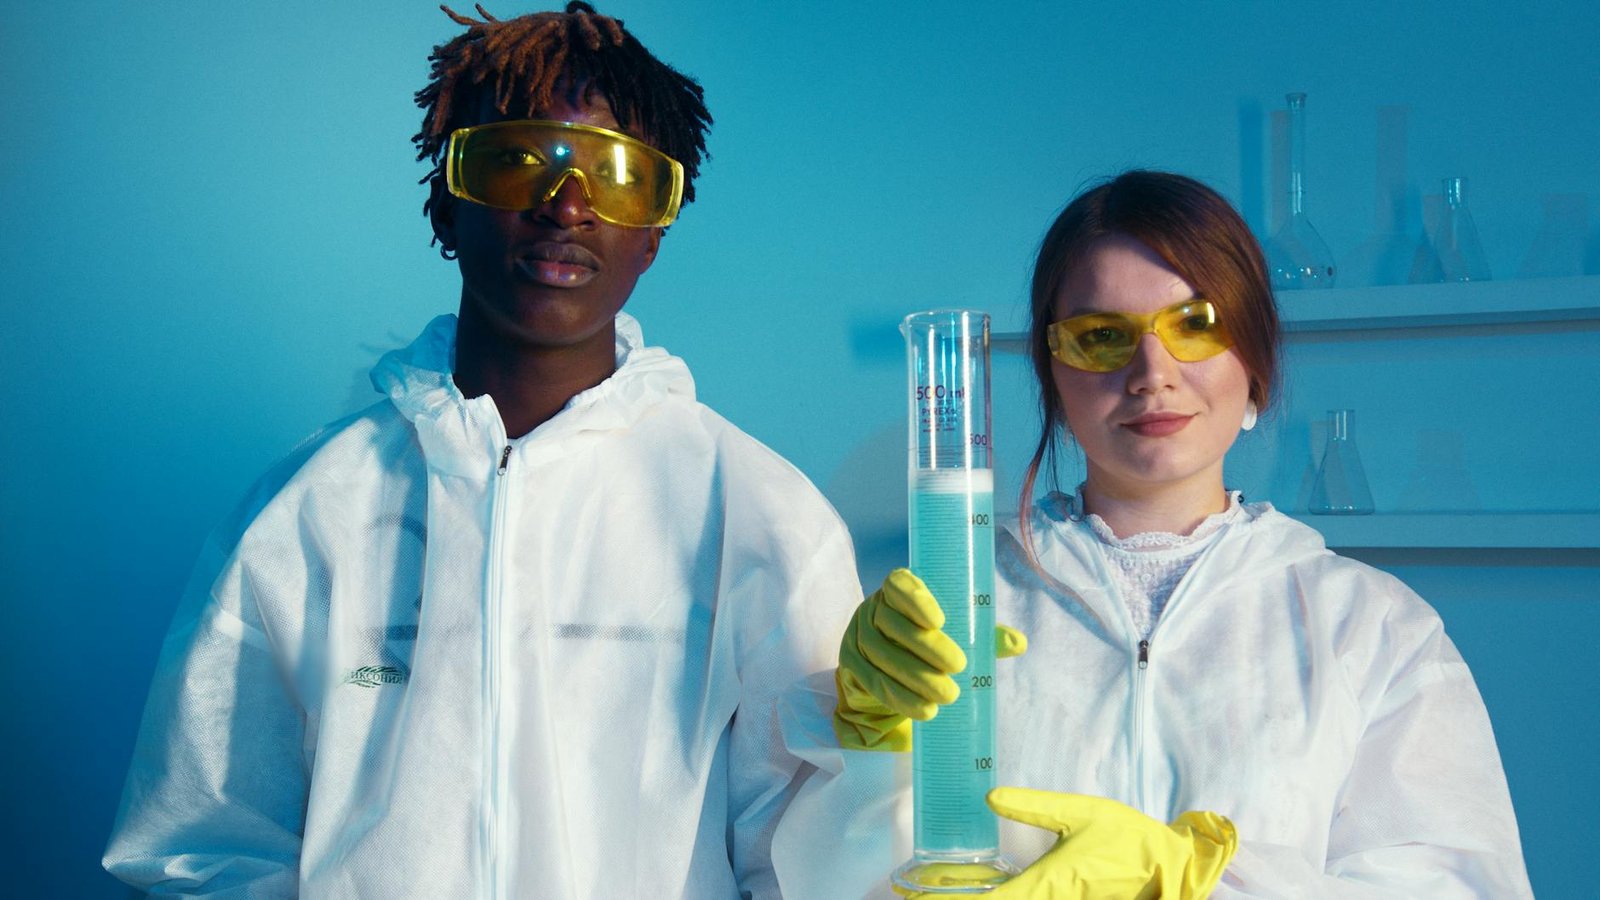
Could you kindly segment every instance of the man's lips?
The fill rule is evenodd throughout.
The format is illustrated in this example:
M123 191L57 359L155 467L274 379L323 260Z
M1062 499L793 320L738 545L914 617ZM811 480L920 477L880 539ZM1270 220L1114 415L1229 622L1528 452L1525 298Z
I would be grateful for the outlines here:
M555 287L576 287L586 283L598 275L601 265L599 258L590 251L578 244L556 241L542 241L528 245L520 250L515 260L516 267L526 278L539 284Z
M1141 436L1150 437L1160 437L1174 434L1186 427L1193 418L1194 414L1164 413L1152 413L1143 415L1123 423L1124 427Z

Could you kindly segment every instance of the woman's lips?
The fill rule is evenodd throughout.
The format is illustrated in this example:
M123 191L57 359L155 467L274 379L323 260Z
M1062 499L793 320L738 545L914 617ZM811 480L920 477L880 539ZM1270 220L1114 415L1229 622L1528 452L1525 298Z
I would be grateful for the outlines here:
M522 250L515 261L516 267L529 280L542 285L561 288L579 287L599 275L600 261L593 253L576 244L564 242L546 241L530 245Z
M1174 434L1186 427L1193 418L1193 414L1186 415L1176 414L1154 414L1138 417L1122 425L1140 436L1151 437L1161 437Z

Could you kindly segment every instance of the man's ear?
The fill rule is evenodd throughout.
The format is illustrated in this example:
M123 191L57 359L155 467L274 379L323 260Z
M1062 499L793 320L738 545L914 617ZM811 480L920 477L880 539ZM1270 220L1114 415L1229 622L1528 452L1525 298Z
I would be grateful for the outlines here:
M454 199L444 190L437 190L428 205L428 213L435 238L440 245L441 251L449 259L456 247L454 228Z
M650 229L651 234L648 247L645 254L645 265L641 271L648 269L653 263L657 255L661 239L665 233L665 229L659 226L655 226Z

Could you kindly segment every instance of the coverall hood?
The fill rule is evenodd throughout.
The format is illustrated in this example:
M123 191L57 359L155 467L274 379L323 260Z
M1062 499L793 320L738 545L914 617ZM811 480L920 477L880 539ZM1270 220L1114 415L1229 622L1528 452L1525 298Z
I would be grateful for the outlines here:
M483 478L483 456L496 456L508 440L491 396L464 398L453 379L457 316L447 314L436 317L410 345L385 354L371 372L372 383L415 426L430 466L436 470L469 477ZM616 371L603 382L574 396L558 415L539 426L526 437L568 435L576 432L625 428L669 396L695 400L695 386L685 362L660 347L646 346L638 322L623 312L616 317Z

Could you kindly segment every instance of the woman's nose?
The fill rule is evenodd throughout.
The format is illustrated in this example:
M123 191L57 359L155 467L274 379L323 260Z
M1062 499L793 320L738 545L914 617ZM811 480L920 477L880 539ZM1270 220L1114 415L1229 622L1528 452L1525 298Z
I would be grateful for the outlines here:
M1177 378L1179 362L1175 359L1154 333L1147 333L1141 337L1127 366L1127 390L1134 394L1151 393L1175 386Z

